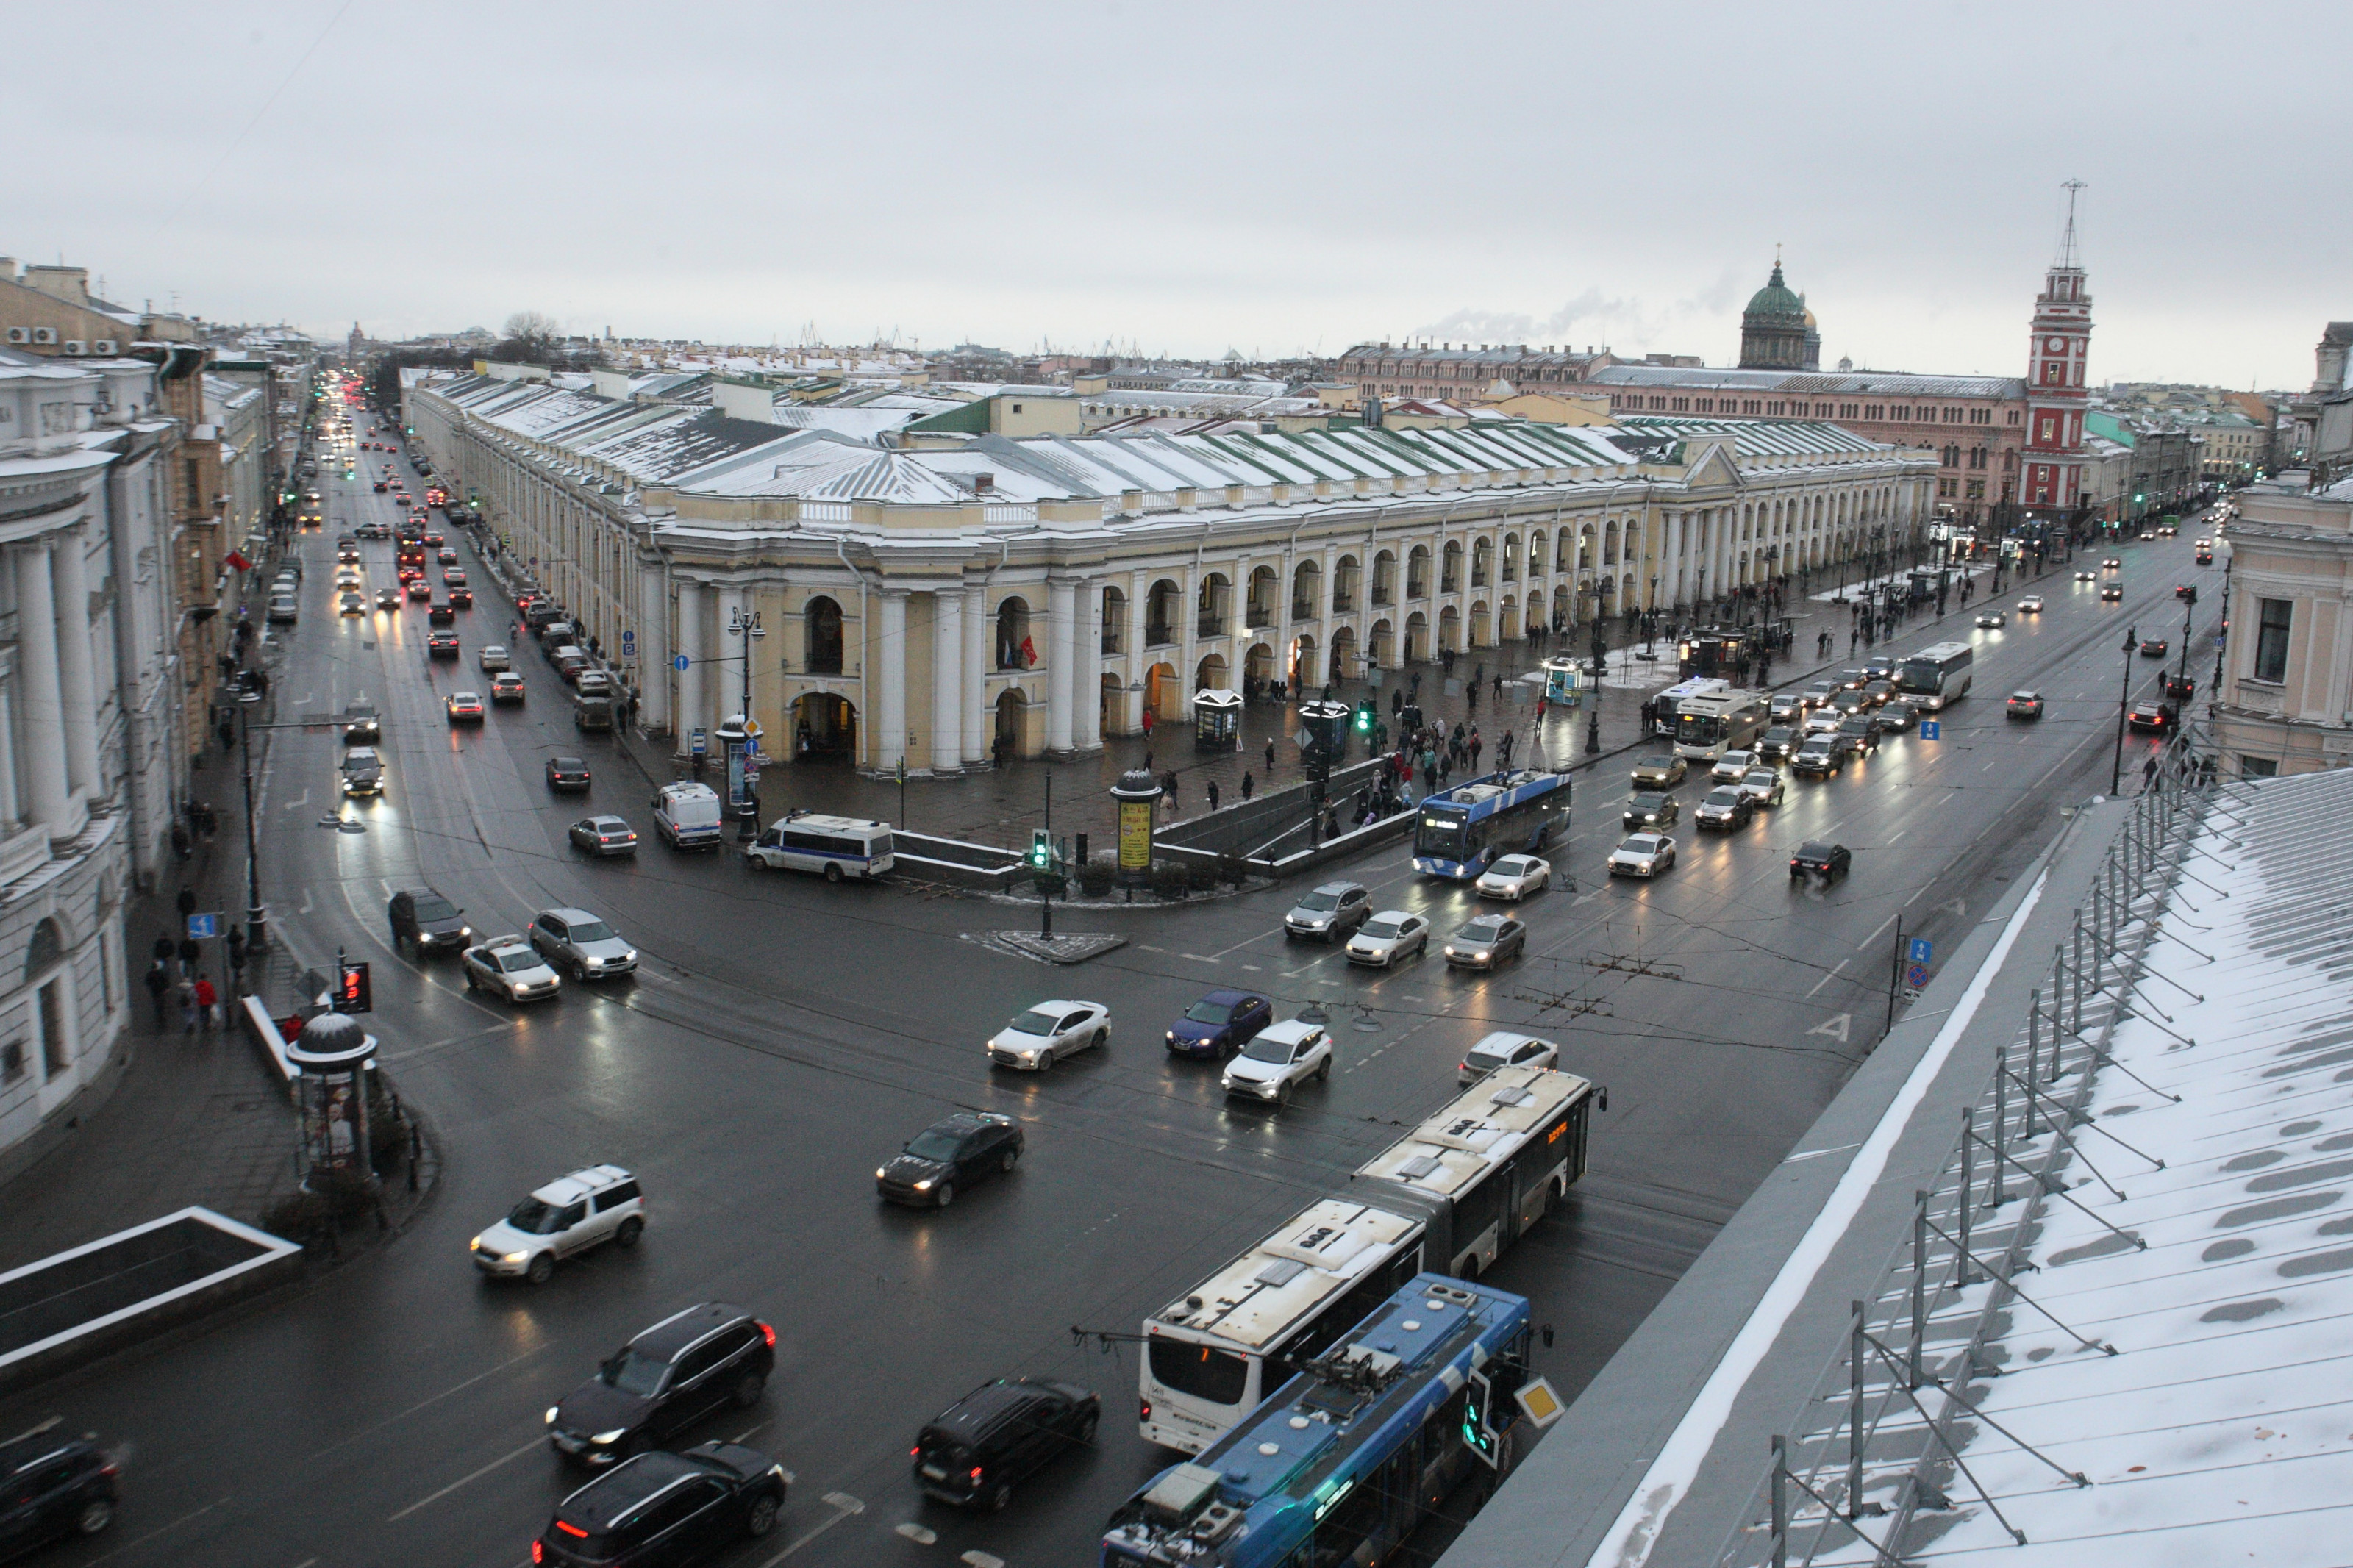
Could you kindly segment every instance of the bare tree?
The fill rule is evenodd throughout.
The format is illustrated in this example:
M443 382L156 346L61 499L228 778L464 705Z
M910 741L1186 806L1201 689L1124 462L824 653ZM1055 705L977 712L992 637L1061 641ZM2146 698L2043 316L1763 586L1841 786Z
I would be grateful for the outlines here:
M563 333L559 321L541 312L525 310L512 313L504 323L503 335L507 340L552 345L562 341Z

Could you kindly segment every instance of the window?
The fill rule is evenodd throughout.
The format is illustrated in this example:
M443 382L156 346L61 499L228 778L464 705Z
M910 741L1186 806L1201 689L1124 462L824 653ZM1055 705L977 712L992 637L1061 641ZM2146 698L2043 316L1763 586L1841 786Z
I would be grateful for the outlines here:
M2288 599L2259 599L2259 616L2253 676L2257 680L2274 683L2284 681L2294 603Z
M1702 398L1696 399L1696 411L1703 413L1709 413L1714 411L1714 398Z
M1973 500L1979 500L1984 499L1986 486L1984 480L1969 480L1967 486L1967 498Z
M1246 1392L1250 1365L1244 1357L1214 1347L1155 1336L1148 1341L1147 1352L1152 1378L1157 1383L1176 1392L1218 1405L1238 1405Z
M69 1067L59 983L53 980L38 987L37 994L45 1077L54 1079L64 1073Z
M0 1046L0 1083L14 1083L26 1075L26 1057L23 1041L11 1040Z
M1937 493L1940 498L1948 499L1955 497L1957 489L1957 481L1948 479L1940 479L1937 482Z
M2277 776L2277 760L2243 754L2239 757L2239 774L2244 778L2264 778Z

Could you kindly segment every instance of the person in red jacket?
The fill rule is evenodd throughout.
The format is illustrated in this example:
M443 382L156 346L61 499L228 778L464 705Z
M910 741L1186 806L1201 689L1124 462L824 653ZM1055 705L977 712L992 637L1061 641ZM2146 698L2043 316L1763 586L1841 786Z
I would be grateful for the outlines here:
M209 1034L216 1025L218 995L216 990L206 973L200 971L194 986L194 998L201 1030Z

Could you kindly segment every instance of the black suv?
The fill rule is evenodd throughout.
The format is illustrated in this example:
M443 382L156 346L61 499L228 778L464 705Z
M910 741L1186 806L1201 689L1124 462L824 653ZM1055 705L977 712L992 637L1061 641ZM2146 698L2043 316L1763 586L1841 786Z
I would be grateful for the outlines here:
M974 1392L923 1427L913 1447L913 1479L925 1494L954 1504L1002 1510L1011 1499L1014 1484L1068 1450L1092 1446L1101 1414L1097 1395L1076 1385L1050 1380L997 1380Z
M744 1536L763 1537L771 1532L786 1501L790 1474L765 1454L740 1444L713 1441L680 1453L646 1453L616 1468L565 1499L530 1552L533 1564L595 1564L596 1568L677 1568L704 1561Z
M592 1465L605 1465L650 1447L727 1403L745 1408L758 1402L775 1362L775 1330L738 1308L723 1303L706 1303L678 1313L647 1329L603 1363L596 1375L546 1412L550 1442L560 1453Z
M419 956L437 949L461 949L470 942L472 933L457 905L428 887L395 892L388 902L387 913L396 950L405 942L413 944Z
M58 1418L53 1417L19 1436L0 1441L0 1559L11 1558L53 1540L73 1535L95 1535L108 1528L115 1514L117 1464L90 1439L57 1436Z
M1009 1118L993 1113L965 1111L945 1118L906 1144L902 1153L876 1171L878 1190L883 1197L898 1202L943 1207L952 1202L958 1186L969 1186L992 1174L1012 1172L1024 1148L1024 1133Z

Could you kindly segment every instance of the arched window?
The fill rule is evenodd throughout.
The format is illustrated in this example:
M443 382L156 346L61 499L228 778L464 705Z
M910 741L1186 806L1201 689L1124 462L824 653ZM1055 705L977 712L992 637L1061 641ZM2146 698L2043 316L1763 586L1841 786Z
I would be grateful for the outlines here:
M809 599L804 610L807 668L810 673L840 674L843 668L843 616L838 602L822 595Z
M54 916L43 919L35 928L28 947L22 984L29 985L65 960L65 948L61 931Z
M997 668L1002 670L1028 669L1034 661L1034 647L1024 647L1029 642L1029 610L1025 600L1017 595L1001 601L997 614L996 640Z

